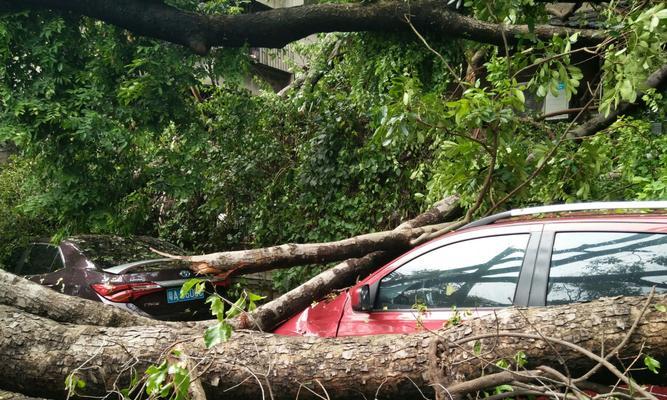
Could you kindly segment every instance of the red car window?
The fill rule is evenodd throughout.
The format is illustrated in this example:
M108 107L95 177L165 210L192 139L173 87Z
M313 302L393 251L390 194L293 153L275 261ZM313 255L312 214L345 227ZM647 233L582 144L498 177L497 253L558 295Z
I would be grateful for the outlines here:
M647 294L654 285L659 293L667 290L667 234L659 234L628 232L560 232L555 235L547 291L547 305L554 305L593 300L604 296L637 296Z
M516 234L473 239L455 243L435 249L416 258L390 273L380 281L375 309L382 310L410 309L416 304L424 305L430 308L473 307L495 307L508 306L512 304L521 267L530 234Z

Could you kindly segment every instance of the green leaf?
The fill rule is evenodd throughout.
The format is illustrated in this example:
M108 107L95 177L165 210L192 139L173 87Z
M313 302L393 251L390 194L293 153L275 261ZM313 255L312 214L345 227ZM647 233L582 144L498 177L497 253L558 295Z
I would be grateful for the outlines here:
M215 294L207 297L206 303L210 303L210 308L212 315L216 316L216 318L221 322L224 318L224 311L225 307L224 303L219 295Z
M621 96L624 100L631 101L630 99L632 98L635 93L631 81L626 79L622 83L620 88L620 92Z
M66 377L65 382L65 389L70 392L75 392L76 389L81 389L85 388L86 384L84 380L80 379L75 373L71 373Z
M192 278L183 283L179 294L180 298L184 298L191 289L196 285L200 284L204 282L204 280L199 278ZM202 287L203 289L203 284Z
M150 395L155 393L159 393L163 390L162 383L166 380L168 367L166 361L163 361L159 366L151 365L146 371L146 392Z
M246 291L249 301L253 301L254 302L262 300L266 298L266 296L264 296L258 295L248 291Z
M227 341L231 337L232 331L232 326L228 323L224 321L220 321L212 326L206 329L204 337L205 345L209 348L213 347L219 343Z
M654 373L658 375L660 367L660 362L648 355L647 354L644 358L644 363L649 370Z
M500 385L495 388L495 394L505 393L506 392L510 392L514 390L512 386L506 384L504 385Z
M184 368L179 366L173 370L172 375L173 373L174 388L175 396L175 400L188 400L188 392L190 385L190 376L188 370Z
M246 302L246 297L242 296L235 302L227 312L226 314L226 318L232 318L238 315L243 311L244 311Z
M515 355L514 357L517 367L521 368L525 366L527 363L527 358L526 354L522 351L518 351Z
M663 313L667 312L667 306L666 306L663 304L657 304L654 306L656 310Z
M547 87L544 85L540 85L537 90L537 96L540 97L545 97L547 93Z
M475 341L475 342L473 346L473 351L475 355L480 355L481 353L482 346L480 341L479 340Z
M450 296L453 294L457 291L457 287L451 283L448 283L446 287L446 292L444 293L448 296Z

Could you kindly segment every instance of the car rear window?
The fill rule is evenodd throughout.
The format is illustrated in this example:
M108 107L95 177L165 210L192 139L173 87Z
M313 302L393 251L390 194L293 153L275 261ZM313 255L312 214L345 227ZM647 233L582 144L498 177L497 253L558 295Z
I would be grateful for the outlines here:
M50 244L38 244L36 243L29 246L28 252L24 252L24 258L19 261L14 272L20 275L31 275L44 274L55 271L64 267L63 262L58 247Z
M435 249L408 262L383 278L380 283L376 310L409 309L418 304L424 305L430 308L471 307L499 307L512 305L519 274L530 234L518 234L478 238L455 243Z
M183 250L167 242L158 239L147 237L124 237L101 235L99 236L92 235L88 236L79 236L66 239L73 243L81 250L83 254L99 268L109 268L115 266L132 262L162 258L163 257L150 250L152 248L164 252L176 255L183 255Z
M553 248L546 302L550 305L554 305L593 300L600 297L646 295L654 285L659 293L667 291L667 234L615 232L562 232L556 234Z

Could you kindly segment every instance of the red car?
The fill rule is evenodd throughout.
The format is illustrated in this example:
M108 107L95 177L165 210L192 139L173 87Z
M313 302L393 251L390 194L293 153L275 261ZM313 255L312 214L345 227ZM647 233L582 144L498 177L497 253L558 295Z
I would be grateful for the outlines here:
M313 335L325 337L416 332L418 315L425 328L437 329L452 318L474 317L507 306L546 306L588 301L609 296L647 294L654 285L657 292L667 292L667 214L641 212L650 209L667 209L667 202L617 202L559 205L514 210L494 215L472 223L463 228L427 243L395 259L331 301L322 301L294 316L276 329L275 333L286 335ZM627 210L620 214L600 210Z
M212 318L209 307L205 302L205 293L196 293L194 288L181 298L180 293L183 283L194 275L184 262L158 257L150 248L173 254L183 254L183 250L165 241L149 237L122 237L107 235L81 235L67 238L55 246L46 240L32 243L25 248L16 250L9 271L68 295L73 295L123 308L135 313L157 319L176 320L187 320ZM213 279L208 283L207 292L211 292L221 286L226 286L228 281Z

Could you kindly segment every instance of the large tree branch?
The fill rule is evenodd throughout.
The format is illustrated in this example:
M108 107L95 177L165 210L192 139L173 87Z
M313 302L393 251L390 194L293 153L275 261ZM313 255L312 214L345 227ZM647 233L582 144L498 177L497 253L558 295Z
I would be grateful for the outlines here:
M502 25L485 22L451 11L441 0L425 0L413 2L395 1L384 1L367 4L321 4L279 9L246 14L209 16L184 11L157 1L119 0L0 0L0 8L44 8L54 10L67 11L101 20L129 30L136 34L159 39L186 46L201 54L205 53L213 46L236 47L247 45L260 47L279 48L289 43L315 33L368 31L383 32L410 31L407 19L420 31L451 38L462 38L489 44L504 45L503 35L511 45L518 40L517 36L529 33L528 25ZM579 42L586 45L600 42L603 37L601 31L540 25L533 32L538 38L549 40L555 35L564 35L579 32Z
M411 240L426 233L438 231L443 228L442 224L423 226L436 221L450 220L452 215L459 215L458 196L450 196L435 205L432 209L412 220L402 224L394 230L365 234L354 237L333 242L322 243L288 244L264 248L214 253L196 256L176 256L156 251L157 253L171 258L184 260L192 263L191 268L196 272L202 274L224 273L234 275L253 273L301 265L314 264L321 264L366 256L367 254L378 251L389 251L394 254L412 247Z
M58 322L114 327L166 324L131 313L119 308L109 306L77 297L65 295L4 271L0 270L0 304L12 306L32 314L42 316ZM246 321L235 321L235 326L268 331L273 330L278 324L334 290L341 289L355 283L356 279L364 277L396 254L396 250L369 253L361 257L347 260L317 276L286 294L260 307L249 315ZM457 196L450 196L437 203L430 209L414 218L399 225L396 229L402 231L455 218L460 215Z
M575 138L579 138L593 135L614 123L619 116L626 114L634 110L639 105L640 101L633 103L623 102L606 116L602 114L600 114L590 119L585 123L571 131L568 137ZM661 90L667 87L667 65L663 65L662 67L650 75L645 83L645 88L653 88ZM640 100L643 93L639 92L638 97Z
M282 322L308 307L315 301L320 301L333 291L353 285L358 278L362 278L368 275L383 264L389 261L396 254L386 251L379 251L368 254L364 257L346 260L332 268L326 270L294 289L267 303L262 305L255 310L233 320L232 324L238 329L246 329L270 332L277 328Z

